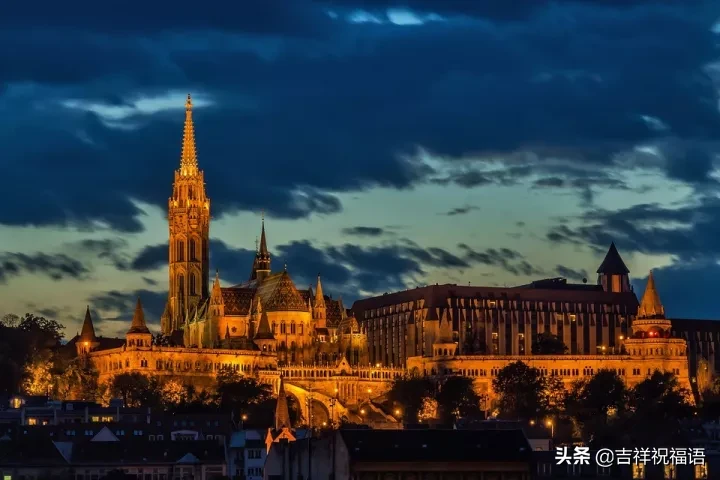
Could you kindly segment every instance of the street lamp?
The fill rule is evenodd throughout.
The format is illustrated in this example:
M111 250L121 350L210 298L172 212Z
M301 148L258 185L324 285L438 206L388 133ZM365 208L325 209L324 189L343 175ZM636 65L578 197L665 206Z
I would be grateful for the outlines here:
M242 414L241 417L241 430L243 430L244 426L244 422L247 420L248 416L246 414Z
M529 424L531 425L529 426L534 426L535 424L535 420L530 420Z
M549 418L546 422L546 426L550 428L551 430L551 437L554 437L554 422L550 419Z

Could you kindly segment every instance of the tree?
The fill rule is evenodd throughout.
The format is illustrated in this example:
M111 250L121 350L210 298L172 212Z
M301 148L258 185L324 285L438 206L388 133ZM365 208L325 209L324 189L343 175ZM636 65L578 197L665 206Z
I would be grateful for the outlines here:
M482 399L475 391L473 379L465 376L450 376L442 385L436 397L439 407L441 420L446 424L452 424L460 418L471 419L477 419L482 417L483 413L480 407Z
M566 399L566 413L572 417L586 442L604 447L627 443L627 430L629 393L622 378L613 370L599 370L589 379L582 379L574 383Z
M559 337L549 332L542 332L544 333L538 334L532 345L532 354L537 355L555 355L567 353L568 348Z
M564 411L567 395L567 391L563 382L559 376L552 375L544 377L545 384L545 388L544 392L545 398L544 402L549 413L557 415Z
M117 375L111 380L110 391L113 396L121 398L125 406L132 407L157 407L161 405L161 400L162 396L160 383L156 376L149 377L137 372L131 373L122 373Z
M245 415L252 424L272 424L276 402L273 397L273 393L270 386L259 382L255 379L241 376L237 370L223 369L218 372L216 393L217 403L221 411L231 411L235 419L240 419Z
M52 362L48 359L44 358L40 358L34 362L27 364L25 370L25 379L23 383L23 391L29 395L51 395L53 387Z
M171 346L171 339L169 336L165 335L162 333L158 333L152 336L152 345L164 347Z
M536 418L545 414L547 409L546 385L541 372L534 367L530 367L521 361L517 361L508 365L499 371L492 383L494 390L498 396L498 407L502 418L527 420Z
M403 412L403 416L410 422L414 422L421 410L425 399L431 397L433 390L432 382L426 377L417 375L406 375L406 376L395 378L386 396L391 403L393 409L399 409Z
M188 391L182 383L174 379L172 379L163 383L161 390L161 396L163 405L167 408L176 407L186 402Z
M53 368L54 372L54 396L63 400L75 400L96 401L98 398L98 373L91 364L85 363L79 358L75 358L66 362L62 357L57 358Z
M650 377L636 385L632 390L630 396L633 413L633 426L632 435L634 440L650 446L663 446L681 440L680 420L694 416L694 411L688 400L691 394L688 390L680 387L678 380L672 373L655 371Z
M429 397L424 397L420 410L418 413L417 419L421 422L426 421L433 420L438 418L438 402L436 399Z

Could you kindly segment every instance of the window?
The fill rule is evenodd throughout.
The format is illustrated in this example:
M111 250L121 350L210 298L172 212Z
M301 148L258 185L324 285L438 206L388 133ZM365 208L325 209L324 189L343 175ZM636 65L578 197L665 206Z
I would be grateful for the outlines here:
M194 273L195 272L191 272L189 278L189 285L190 295L195 295L196 293L196 277Z
M633 464L632 467L632 476L633 480L644 480L645 478L645 465L643 464Z
M694 478L697 480L704 480L709 478L708 476L708 472L707 465L701 464L703 465L695 465L694 468Z
M185 244L183 240L178 240L177 245L177 259L180 263L181 262L185 261Z
M194 262L197 258L196 257L196 243L195 239L191 239L189 243L189 260Z
M665 465L664 470L664 479L667 480L675 480L677 477L676 466L671 464L669 465Z
M185 292L185 282L184 275L180 274L178 278L178 283L177 288L180 296L183 296Z

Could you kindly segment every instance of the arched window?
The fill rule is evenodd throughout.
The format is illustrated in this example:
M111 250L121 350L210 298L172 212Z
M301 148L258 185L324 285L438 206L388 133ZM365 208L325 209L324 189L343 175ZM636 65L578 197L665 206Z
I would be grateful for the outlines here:
M184 296L185 290L185 284L184 275L180 274L178 278L178 291L180 296Z
M196 279L195 274L191 271L189 278L189 285L190 295L195 295L196 293Z
M185 261L185 244L183 240L178 240L177 245L177 261L181 262Z
M197 258L196 257L196 243L195 239L190 239L189 244L189 260L194 262Z

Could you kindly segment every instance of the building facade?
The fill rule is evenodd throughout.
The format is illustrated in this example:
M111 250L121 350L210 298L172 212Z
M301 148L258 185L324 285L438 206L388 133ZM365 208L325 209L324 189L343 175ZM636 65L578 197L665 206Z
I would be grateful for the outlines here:
M563 279L548 279L513 288L435 285L358 300L351 310L325 293L319 274L314 288L297 289L286 266L274 273L263 219L254 260L245 283L222 287L218 272L211 284L209 270L210 201L197 160L191 98L187 98L181 158L168 204L169 245L168 250L168 299L161 320L161 337L154 337L147 327L140 299L125 339L105 339L96 335L88 308L81 334L69 342L78 354L94 364L103 382L120 373L137 372L172 378L201 387L211 385L218 371L229 368L271 384L278 393L282 376L287 394L295 396L305 418L334 422L387 391L394 379L413 371L438 376L461 373L475 378L478 391L489 394L492 377L511 361L522 360L568 382L606 368L614 369L632 384L657 369L674 371L684 385L689 381L685 339L672 337L676 327L664 315L652 278L640 307L630 285L629 271L613 243L598 270L597 285L572 284ZM557 336L569 348L566 355L532 355L534 339L545 331Z

